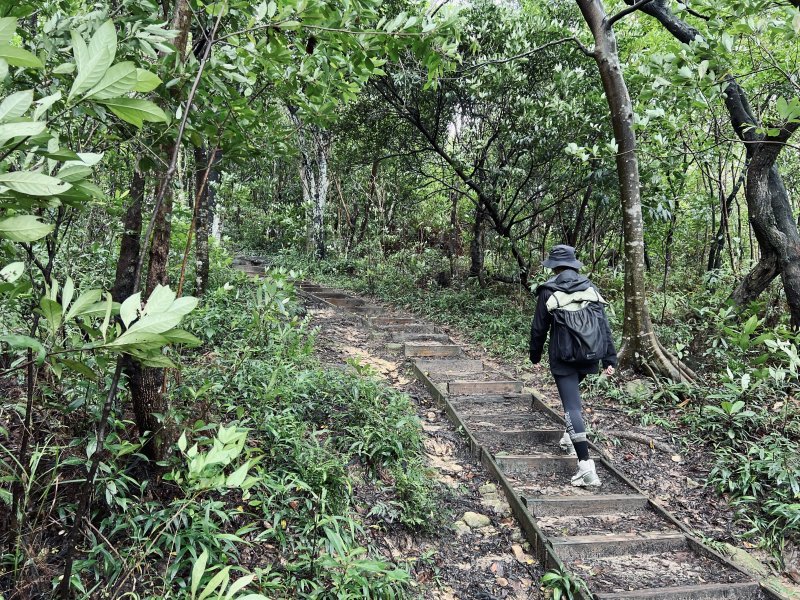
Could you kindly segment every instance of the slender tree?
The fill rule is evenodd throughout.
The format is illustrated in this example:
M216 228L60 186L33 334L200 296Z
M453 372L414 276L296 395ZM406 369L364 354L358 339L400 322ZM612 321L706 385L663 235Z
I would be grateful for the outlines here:
M636 151L636 138L633 126L634 113L631 100L619 60L616 37L613 28L614 23L634 9L628 8L609 18L601 0L576 0L595 41L594 51L585 51L594 58L598 68L610 111L615 141L617 146L616 161L623 220L625 266L623 344L620 354L620 365L640 369L645 368L665 375L676 381L695 379L694 373L664 349L655 334L650 317L646 296L644 232L641 203L639 169Z

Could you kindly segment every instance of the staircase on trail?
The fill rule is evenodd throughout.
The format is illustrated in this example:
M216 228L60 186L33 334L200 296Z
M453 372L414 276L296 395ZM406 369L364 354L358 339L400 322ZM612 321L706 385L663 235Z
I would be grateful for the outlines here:
M462 428L473 454L498 480L524 533L545 568L562 568L586 580L593 598L641 600L759 599L779 598L724 557L702 543L660 505L650 499L604 458L594 458L603 485L598 488L574 488L569 481L576 468L576 458L565 455L557 444L564 431L564 419L543 402L537 391L523 388L523 383L466 356L463 349L433 325L412 318L391 316L389 309L334 289L302 282L299 289L310 301L358 316L363 324L390 342L404 344L404 352L417 376L457 428Z

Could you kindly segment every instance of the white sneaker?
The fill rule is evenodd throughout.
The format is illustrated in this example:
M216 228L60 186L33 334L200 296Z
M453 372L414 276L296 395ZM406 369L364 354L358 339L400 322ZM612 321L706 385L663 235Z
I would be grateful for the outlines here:
M580 487L598 487L602 484L596 472L594 461L590 459L590 460L578 462L578 471L572 477L571 482L573 486Z
M577 456L576 451L569 435L565 430L564 434L559 441L559 445L562 451L566 452L569 456Z

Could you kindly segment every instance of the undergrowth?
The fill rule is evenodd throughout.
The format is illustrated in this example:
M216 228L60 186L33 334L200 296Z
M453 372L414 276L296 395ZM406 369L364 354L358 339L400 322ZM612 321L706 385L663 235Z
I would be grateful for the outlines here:
M79 598L123 594L130 598L406 598L413 582L407 566L384 560L370 545L370 531L397 528L428 529L440 521L438 492L424 466L420 427L408 397L379 382L357 363L343 369L323 367L313 355L314 335L297 302L289 273L277 270L257 284L231 270L221 274L228 282L208 292L201 307L187 319L186 327L204 341L199 349L184 351L181 370L172 373L170 426L178 440L155 478L139 453L141 446L123 403L114 415L95 487L94 511L87 524L73 572L72 589ZM60 403L49 408L49 424L38 431L25 482L27 517L22 536L3 549L0 587L14 597L45 595L58 583L61 533L68 528L77 500L75 482L79 482L93 431L84 425L99 408L99 389L77 384L66 378L58 383ZM8 467L17 434L14 428L0 428L0 448L4 453L0 502L7 502L14 475ZM7 423L19 407L9 395L0 408ZM359 485L369 489L370 499L359 498ZM391 509L370 512L368 503Z
M800 544L800 400L798 345L800 338L784 329L773 301L750 307L743 317L730 306L718 281L699 281L697 273L680 276L686 289L655 293L651 305L658 335L666 347L702 375L695 384L676 384L665 381L644 385L627 385L617 379L598 378L589 383L588 393L613 399L644 425L658 425L686 443L705 445L713 451L714 465L705 482L728 500L745 530L744 538L772 552L780 564L787 544ZM317 281L372 294L443 324L452 325L499 358L521 359L527 355L528 333L535 303L530 292L496 284L481 288L475 280L437 282L446 262L441 257L398 253L377 264L367 259L331 260L310 264L301 256L289 253L282 260L306 267ZM612 301L610 316L613 329L622 310L621 274L611 271L594 278Z

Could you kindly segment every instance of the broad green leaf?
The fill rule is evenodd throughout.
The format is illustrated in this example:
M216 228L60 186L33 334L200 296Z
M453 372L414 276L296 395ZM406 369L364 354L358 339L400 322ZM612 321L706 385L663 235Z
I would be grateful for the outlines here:
M0 174L0 185L3 185L17 192L33 196L53 196L63 192L69 189L71 185L56 178L36 172L24 171L17 171L8 173Z
M74 293L74 283L72 279L68 276L64 284L62 291L62 301L61 301L63 313L66 313L69 306L72 300Z
M194 600L197 590L198 589L205 571L206 566L208 559L208 553L204 550L198 558L192 568L191 589L191 595Z
M106 305L105 316L103 322L100 327L100 330L104 340L106 339L106 335L110 320L113 304L112 295L108 292L106 292Z
M61 99L62 96L60 91L43 98L37 101L36 104L37 105L34 111L33 116L34 121L38 120L54 103Z
M24 262L14 262L4 267L0 272L0 280L10 283L12 283L18 279L24 272L25 267Z
M128 330L118 337L106 345L107 347L120 348L131 346L137 346L143 348L155 348L163 346L167 344L166 338L158 333L135 331Z
M0 338L0 343L4 343L13 349L31 349L37 354L37 363L41 364L44 360L46 356L46 352L41 343L37 340L28 336L20 335L2 335Z
M104 153L89 153L84 152L76 154L82 163L88 166L94 166L102 160Z
M144 352L140 352L135 349L131 349L128 353L132 356L142 365L147 367L160 368L176 369L176 364L163 354L155 354Z
M276 27L286 30L295 30L300 28L300 22L296 20L288 20L282 22L276 23Z
M8 74L9 66L6 60L0 58L0 81L4 80L7 76Z
M145 93L156 89L163 81L155 74L145 69L137 68L136 71L136 83L133 89L133 91Z
M49 234L55 227L51 224L43 223L38 217L31 215L20 215L0 220L0 238L4 238L16 242L31 242L42 238Z
M137 293L130 296L121 303L119 315L124 325L127 329L134 320L138 317L141 306L141 293Z
M85 310L94 305L99 301L102 295L102 291L98 289L93 289L85 292L80 295L68 310L65 316L65 320L68 321L75 317L85 314Z
M215 592L218 588L225 589L229 580L229 576L230 566L224 567L224 568L212 578L198 597L198 600L203 600Z
M69 164L62 167L56 174L58 179L71 183L87 178L92 174L92 169L86 165L78 164Z
M75 63L67 62L68 63L63 63L54 68L52 71L55 74L68 74L73 73L76 69Z
M137 69L134 63L130 62L123 62L112 66L106 72L102 79L90 90L85 94L85 98L91 98L95 100L114 98L132 91L137 82Z
M175 300L177 294L167 286L165 286L158 284L147 300L143 313L146 314L154 314L164 312L168 310Z
M171 343L176 344L183 344L194 347L201 345L202 342L192 334L182 329L173 329L163 334L164 338Z
M87 198L102 199L106 197L105 193L95 184L93 182L86 180L73 182L73 187Z
M71 99L77 95L92 88L99 83L113 62L116 54L117 38L116 32L112 21L108 20L98 28L87 47L81 36L76 31L72 32L73 49L78 73L71 88L68 98Z
M88 366L84 363L74 360L61 358L57 361L67 368L82 375L92 381L97 380L97 374Z
M59 303L49 298L43 297L40 302L40 307L44 316L50 325L51 332L56 332L61 324L62 316L62 308Z
M158 122L165 123L169 121L168 117L164 111L152 102L146 100L130 98L113 98L100 101L105 105L120 119L141 128L144 122Z
M128 329L128 332L140 332L161 334L179 325L182 319L181 315L170 312L164 312L162 313L148 314L143 316Z
M0 104L0 122L4 122L8 120L20 117L26 112L33 102L33 90L25 90L7 96Z
M225 596L225 600L232 600L236 594L252 582L255 578L255 574L251 573L240 578L233 583L230 587Z
M186 436L185 431L183 431L177 442L178 447L181 452L185 452L187 445L187 440Z
M172 305L169 309L170 312L179 314L180 315L185 315L190 313L198 305L198 299L191 296L185 296L174 301Z
M10 44L16 31L17 23L17 19L13 17L5 17L0 20L0 45L5 45Z
M244 481L250 468L250 462L246 462L228 476L226 480L226 487L236 488L240 486Z
M50 151L43 153L46 157L56 161L66 161L79 160L79 156L74 152L70 150L66 149L60 149L51 153Z
M40 60L33 54L25 49L14 46L0 46L0 58L4 59L8 65L27 68L43 68L44 66Z
M16 137L29 137L38 135L44 131L46 127L46 122L19 122L15 123L8 123L0 125L0 146L4 145L9 140Z

